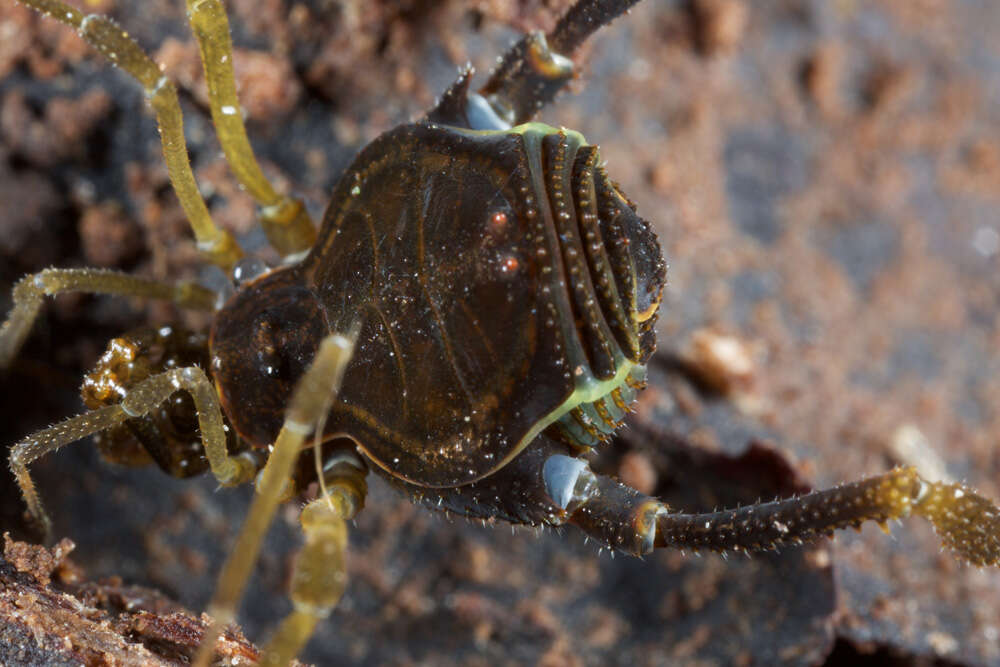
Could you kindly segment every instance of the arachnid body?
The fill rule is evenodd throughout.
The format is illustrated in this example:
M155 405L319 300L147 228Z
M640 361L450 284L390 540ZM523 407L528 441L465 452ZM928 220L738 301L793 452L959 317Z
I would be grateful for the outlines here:
M475 477L486 472L490 472L500 467L498 463L495 469L492 463L489 468L477 471L474 467L469 474L471 477L464 479L458 479L458 475L465 474L461 471L469 468L460 469L456 467L452 468L444 468L447 479L441 480L431 480L424 478L414 479L412 474L407 477L399 478L410 483L419 482L423 483L434 482L430 486L447 487L450 482L456 482L464 485ZM568 481L561 483L566 485L562 487L566 493L565 497L560 498L560 502L565 501L563 509L567 508L574 501L573 486L572 482L578 479L582 470L574 463L568 467L564 466L562 470L557 468L550 479L558 479L557 473L566 472L568 469L569 475L563 475ZM603 527L591 524L590 528L598 534L597 536L620 547L624 547L628 550L641 550L645 546L640 542L628 542L629 536L606 531L602 533ZM300 333L295 331L295 335L262 331L254 330L254 333L258 333L261 337L266 339L270 336L274 336L276 339L281 341L281 345L272 345L266 341L264 347L274 348L279 353L284 350L295 349L291 346L296 343L296 337ZM259 426L264 430L264 434L256 440L263 441L273 436L276 425L280 426L281 421L280 410L277 417L272 413L270 426L265 425L262 419L256 419L249 426ZM570 142L559 139L558 138L550 149L548 153L541 149L535 153L542 160L548 159L555 160L559 150L569 150ZM512 271L520 266L523 261L522 257L513 257L500 253L497 257L497 269L501 271L505 269ZM351 196L365 196L364 184L360 182L356 184L349 181L341 187L343 198ZM540 142L547 137L556 138L559 134L552 129L544 128L531 128L531 131L536 133ZM370 266L370 263L361 262L358 267L345 266L343 262L330 268L331 270L338 271L348 271L348 268L361 269L365 266ZM391 463L386 460L386 456L380 456L376 450L367 452L372 455L372 459L381 464L387 466ZM657 299L653 297L643 306L633 308L634 314L647 313L649 309L649 305ZM447 116L444 120L449 122L441 122L442 125L447 125L454 122L454 117L447 114L454 113L454 110L449 111L447 108L443 111L439 110L441 114ZM304 366L308 364L308 359L311 355L304 353L292 356ZM343 323L346 329L350 329L354 323L351 317L347 317ZM457 419L447 421L449 424L455 424L460 419L466 415L455 413L457 414L451 415ZM507 454L516 454L516 451L510 450L504 450L499 452L502 460ZM546 486L549 490L550 499L558 495L558 493L552 494L553 488L549 482L545 482ZM277 325L285 318L279 317L268 327L275 328L281 328ZM648 321L649 317L633 317L637 324ZM445 351L437 353L437 357L444 359L448 357L449 353L446 349ZM255 368L263 367L280 368L280 363L275 363L264 366L256 365ZM248 383L252 387L257 386L257 383L262 381L255 378ZM637 363L644 360L641 354L637 354L633 360ZM460 510L464 509L468 510L469 506L463 507L460 503L452 508ZM582 435L576 434L570 438L579 442ZM248 428L237 428L242 434L247 435ZM496 512L496 507L487 516L496 516L501 513ZM647 271L644 275L656 277L655 269L652 273ZM405 406L399 406L396 412L405 412ZM421 494L415 493L411 487L410 492L416 495L422 495L427 496L432 494L429 493ZM492 449L484 453L497 455L497 452ZM407 464L407 470L414 470L414 465ZM372 340L372 335L369 331L367 335L367 340ZM357 185L359 191L356 195L352 192ZM521 133L521 136L527 136L531 133L526 131ZM278 353L278 361L284 364L284 361ZM388 324L393 324L393 318L388 318ZM363 330L360 334L364 340L366 336ZM517 481L521 478L514 475L513 480ZM451 282L457 282L457 278L451 278ZM525 215L519 215L517 219L528 216ZM513 514L513 510L507 510L508 514ZM600 415L597 408L595 406L594 411ZM537 520L537 517L528 517L533 520ZM509 215L508 219L516 217L513 215ZM513 264L509 263L511 259L515 260ZM616 388L620 389L622 385L618 384ZM479 499L473 501L478 505ZM350 229L358 229L356 225ZM259 404L259 401L254 401L255 405ZM491 215L496 212L488 211ZM390 327L386 325L385 329L388 330ZM307 347L315 344L311 342ZM593 358L593 351L591 351L591 358ZM378 358L384 359L385 355ZM513 468L508 471L513 473ZM382 338L388 338L387 334ZM284 392L290 391L290 387ZM558 485L560 482L552 482ZM550 245L549 249L551 252L552 248ZM437 469L431 466L432 470ZM648 357L648 347L646 353ZM606 410L608 405L604 405ZM432 495L431 500L435 500ZM621 499L627 501L628 498ZM537 420L538 415L534 416ZM610 527L617 530L614 526ZM570 303L572 299L566 302ZM519 518L514 515L513 518ZM648 535L647 532L642 535ZM232 416L231 410L229 415ZM554 206L552 210L556 210ZM621 266L620 262L617 266ZM347 386L351 386L350 382ZM356 382L353 386L357 386Z

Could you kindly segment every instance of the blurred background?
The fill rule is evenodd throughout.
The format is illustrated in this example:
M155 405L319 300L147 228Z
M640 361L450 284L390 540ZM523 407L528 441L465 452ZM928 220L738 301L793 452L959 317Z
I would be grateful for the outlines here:
M540 119L576 129L600 147L609 172L658 231L670 269L650 383L628 428L596 457L596 466L685 510L704 510L830 485L909 463L930 475L965 480L989 497L1000 498L1000 45L1000 4L990 1L647 0L593 39L578 56L581 78ZM324 665L887 664L1000 665L1000 573L962 566L941 550L929 526L917 520L894 526L888 538L873 525L812 547L734 560L665 551L642 560L599 553L576 532L482 526L416 509L373 478L371 496L351 535L351 583L341 605L310 644L305 659ZM199 261L164 169L155 125L139 89L66 28L4 0L0 5L0 310L9 310L11 285L23 275L50 266L100 266L171 279L199 276ZM317 219L339 174L357 150L384 130L422 114L468 60L483 74L522 30L551 27L566 0L411 1L231 0L236 69L251 138L269 173L307 199ZM82 442L33 467L57 531L78 543L72 558L90 578L113 576L157 588L194 610L203 610L222 560L248 506L249 489L217 491L213 479L173 480L154 469L122 469L102 463L94 448ZM0 441L7 443L80 410L78 384L111 337L144 323L206 324L162 305L68 295L48 304L19 361L0 380ZM263 246L250 203L226 171L208 116L204 81L179 0L88 0L86 9L114 15L179 84L194 167L217 220L255 249ZM247 634L258 642L288 609L284 593L296 535L296 505L290 504L277 522L240 617ZM0 477L1 528L29 538L14 481Z

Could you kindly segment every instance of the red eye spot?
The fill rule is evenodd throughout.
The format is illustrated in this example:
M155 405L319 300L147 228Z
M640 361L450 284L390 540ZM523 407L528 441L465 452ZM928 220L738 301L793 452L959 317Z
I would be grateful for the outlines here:
M502 272L507 273L512 273L516 271L519 267L519 262L517 258L512 256L507 256L504 260L501 267Z
M508 220L506 213L502 211L498 211L493 214L490 219L491 224L495 231L499 231L506 227Z

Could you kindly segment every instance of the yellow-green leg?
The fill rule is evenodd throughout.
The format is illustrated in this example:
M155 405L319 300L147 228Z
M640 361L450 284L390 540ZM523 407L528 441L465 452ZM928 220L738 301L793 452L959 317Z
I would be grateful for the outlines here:
M108 17L94 14L87 15L59 0L20 0L23 4L75 28L86 41L141 84L154 110L158 124L169 178L193 229L199 250L213 263L229 271L242 255L242 250L230 233L216 226L199 191L191 168L183 133L183 121L176 88L162 73L159 67L139 46L131 37Z
M80 292L171 300L182 307L194 309L212 309L216 306L217 295L212 291L193 283L171 284L111 271L95 269L47 269L35 274L26 276L14 287L13 296L14 306L0 329L0 369L8 366L28 335L45 297L67 292Z
M30 513L43 527L48 539L51 525L28 471L28 466L42 456L72 442L120 424L128 419L144 415L156 408L178 390L187 391L192 396L198 415L203 444L212 472L223 486L233 486L250 481L256 473L256 468L248 458L230 456L226 449L226 438L221 410L213 385L201 369L193 366L168 371L148 378L131 389L121 403L82 414L26 437L11 447L10 466L20 487Z
M316 229L301 200L277 193L262 172L255 158L247 136L237 96L233 68L232 47L227 16L224 8L219 0L186 0L190 24L198 42L208 87L211 113L221 145L234 175L259 205L261 223L272 246L283 255L291 255L311 248L316 239Z
M306 505L299 518L305 538L305 544L297 559L291 582L291 598L294 606L293 611L283 622L265 648L260 664L270 667L283 667L298 655L312 634L318 622L329 615L341 598L347 583L346 562L347 536L347 522L353 518L363 506L367 486L365 481L366 467L355 454L345 454L336 464L323 472L326 479L324 495Z
M194 661L196 666L209 667L216 642L223 628L234 620L236 610L257 557L264 537L291 477L295 463L307 443L307 438L326 414L339 388L344 371L353 351L354 340L336 333L324 339L310 367L299 381L286 411L285 421L257 483L257 491L240 534L221 572L215 593L208 611L214 620L203 639Z

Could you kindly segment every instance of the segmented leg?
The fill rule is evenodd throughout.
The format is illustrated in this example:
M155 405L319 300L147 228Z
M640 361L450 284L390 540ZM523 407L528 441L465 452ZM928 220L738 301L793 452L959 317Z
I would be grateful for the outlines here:
M294 607L293 611L283 622L265 649L261 664L276 667L283 667L299 654L320 620L329 615L343 594L347 582L346 567L347 524L363 507L367 486L365 479L367 468L354 452L345 452L323 471L325 493L302 509L300 520L305 537L305 544L297 559L291 582L291 597Z
M556 26L546 37L551 48L558 52L570 55L586 41L594 32L608 25L617 18L628 11L642 0L579 0L562 16Z
M192 367L175 369L150 377L133 387L120 403L82 414L30 435L18 442L11 448L10 465L20 487L30 513L43 527L48 538L51 524L28 472L28 465L42 456L63 446L92 434L118 425L131 418L142 416L155 409L175 392L179 390L187 391L192 397L197 410L203 445L211 470L222 486L234 486L251 480L257 470L248 458L229 456L226 449L226 438L220 406L213 385L200 368Z
M724 511L695 514L672 512L666 505L610 479L595 475L579 459L554 455L545 464L546 483L571 522L609 546L639 555L660 547L720 551L760 551L791 544L800 544L830 535L835 531L874 520L886 530L887 521L915 514L928 518L944 542L959 558L976 565L1000 565L1000 508L962 485L926 481L912 468L901 468L863 480L791 498Z
M284 256L311 249L316 237L316 228L301 200L278 194L262 172L255 158L247 136L237 96L233 69L230 31L226 11L219 0L187 0L188 16L192 30L197 39L208 86L211 115L222 147L234 175L261 207L260 216L263 228L272 246Z
M217 295L212 291L193 283L169 284L158 281L105 270L93 269L47 269L35 274L24 277L13 289L13 308L0 329L0 369L8 366L28 335L45 297L67 292L84 292L96 294L130 296L170 300L183 307L194 309L212 309L216 306Z
M640 0L579 0L565 13L556 26L548 35L538 32L528 34L505 53L487 83L478 93L488 100L496 114L513 125L527 122L574 77L574 66L569 57L593 33L627 11Z
M307 443L306 439L325 416L338 389L353 349L353 339L336 334L324 338L309 368L299 381L287 409L285 421L257 483L257 492L242 529L221 572L214 597L208 611L214 620L204 637L194 661L195 665L206 667L210 664L216 642L223 628L234 620L236 609L260 549L262 541L290 479L296 460ZM331 542L325 534L318 537L320 548ZM301 628L300 621L289 621L296 628ZM318 521L317 530L324 530L322 521Z
M558 525L571 522L605 546L640 556L660 547L720 551L760 551L817 539L839 530L873 520L884 527L887 521L915 514L929 519L943 540L961 559L977 565L1000 565L1000 508L962 485L926 481L912 468L900 468L878 476L797 497L724 511L693 514L671 511L664 503L606 477L594 474L585 460L575 457L568 447L542 434L524 451L500 471L478 482L454 489L428 489L396 481L397 486L424 505L479 518L498 518L514 523Z
M91 45L140 83L155 113L159 128L169 178L193 229L199 249L209 261L229 271L242 255L242 251L232 235L216 226L199 191L191 168L184 137L182 116L176 88L162 73L157 65L130 36L108 17L94 14L84 15L81 11L58 0L18 0L24 4L74 28Z

